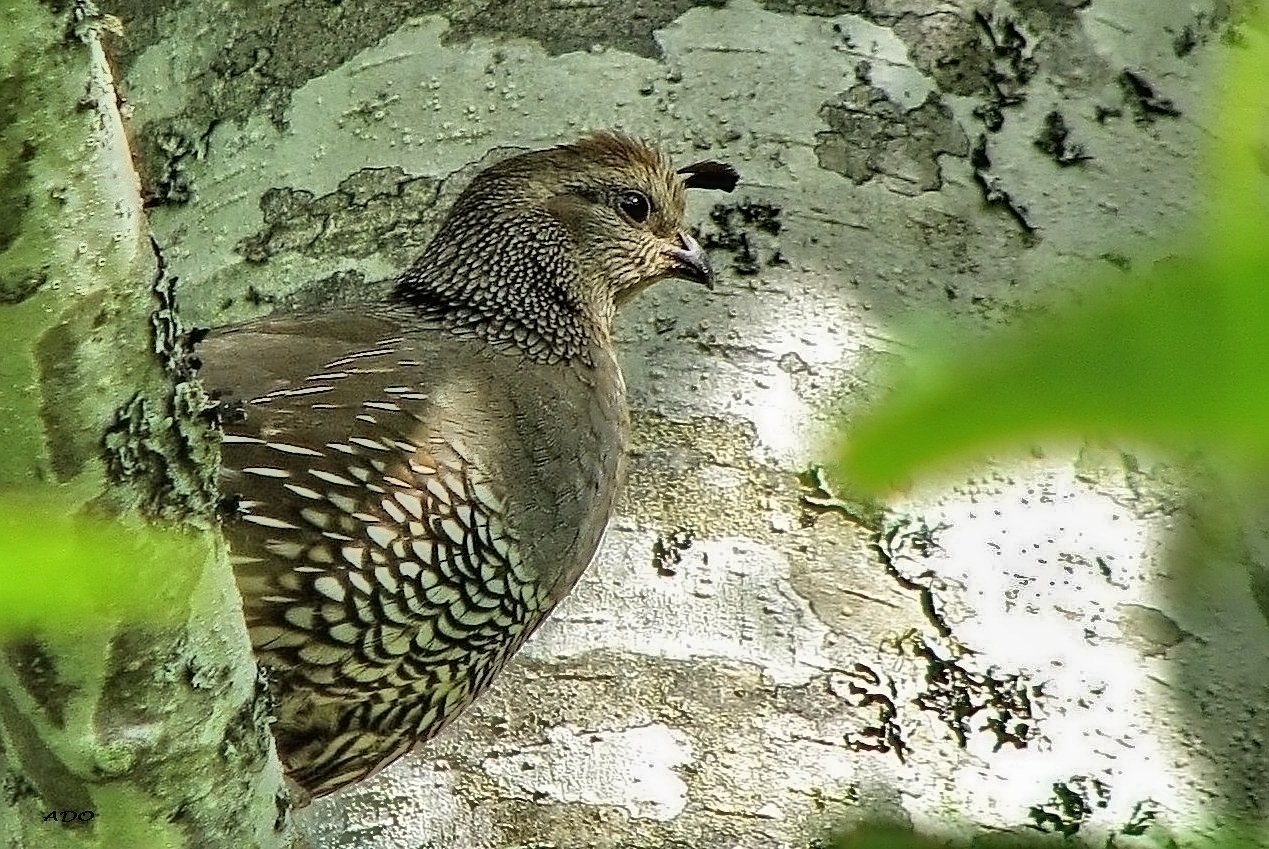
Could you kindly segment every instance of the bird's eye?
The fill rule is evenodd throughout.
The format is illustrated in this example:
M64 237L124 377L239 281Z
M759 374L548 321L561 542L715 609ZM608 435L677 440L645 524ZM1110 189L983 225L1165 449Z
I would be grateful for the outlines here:
M636 223L642 224L647 220L651 212L651 204L647 196L641 192L631 190L622 193L617 200L617 208L629 218Z

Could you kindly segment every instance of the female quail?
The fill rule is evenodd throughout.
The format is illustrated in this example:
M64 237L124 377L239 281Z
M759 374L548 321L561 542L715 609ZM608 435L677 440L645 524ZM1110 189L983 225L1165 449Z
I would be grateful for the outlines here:
M241 414L225 415L220 488L236 507L225 528L253 642L277 701L276 743L290 778L310 796L324 795L361 780L437 733L480 693L577 581L598 547L624 475L628 428L623 379L612 350L611 325L615 308L656 280L674 276L708 283L712 275L701 247L683 230L685 187L732 190L737 178L731 167L709 161L674 171L662 154L624 135L600 132L569 144L508 158L480 173L456 202L419 260L399 277L390 298L351 309L260 320L214 333L200 345L203 382L241 404Z

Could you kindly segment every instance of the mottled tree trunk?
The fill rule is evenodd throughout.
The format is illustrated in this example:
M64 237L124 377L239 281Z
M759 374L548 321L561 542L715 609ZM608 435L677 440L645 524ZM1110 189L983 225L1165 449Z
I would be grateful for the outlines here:
M209 528L214 447L196 418L202 395L189 379L171 301L172 280L153 247L99 29L109 23L83 4L6 3L0 35L0 368L0 494L5 510L32 509L25 535L47 534L34 505L56 502L66 515L129 528L134 540L120 552L81 546L84 576L108 570L124 577L104 591L148 600L148 609L128 620L77 612L25 631L5 633L0 669L0 774L6 803L0 811L0 843L13 848L103 847L231 849L290 846L289 825L275 801L280 779L231 574ZM5 574L27 582L43 560L19 554L22 539L0 539ZM150 562L161 551L173 552L162 534L185 537L186 562ZM50 580L47 593L75 597L77 589ZM68 540L45 537L43 544L62 548ZM6 624L21 611L5 610ZM110 559L136 557L121 566Z
M1202 205L1201 150L1221 124L1206 102L1242 26L1238 3L1170 0L891 0L599 3L323 0L118 2L123 34L111 39L142 158L152 223L189 322L218 326L284 306L321 304L387 280L416 255L463 181L494 148L554 144L587 128L614 127L663 141L676 158L725 158L745 175L738 199L691 211L725 278L713 294L668 283L645 294L621 321L621 347L638 429L632 481L599 561L496 688L443 738L355 791L314 805L304 816L321 847L500 849L507 847L805 847L840 821L879 816L945 833L1058 831L1102 841L1202 832L1222 818L1266 816L1269 644L1236 543L1202 536L1184 469L1093 445L1007 463L903 497L879 526L861 521L812 467L842 403L877 395L883 367L905 355L895 328L922 324L967 337L1013 321L1075 286L1088 267L1131 267L1183 251L1188 220ZM1200 598L1174 573L1191 561L1227 567Z

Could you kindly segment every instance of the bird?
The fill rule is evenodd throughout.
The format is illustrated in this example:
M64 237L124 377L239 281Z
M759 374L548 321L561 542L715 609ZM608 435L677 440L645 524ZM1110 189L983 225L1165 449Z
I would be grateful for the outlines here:
M421 254L382 295L367 294L363 303L272 316L212 331L197 346L201 380L213 396L222 433L219 483L230 558L254 652L268 682L277 750L298 806L358 783L440 732L478 697L575 584L595 556L626 474L630 423L624 382L612 343L615 312L648 286L671 277L713 285L707 253L685 227L685 189L734 190L740 175L726 163L707 159L675 170L663 150L617 131L601 131L552 147L512 155L480 171L454 202Z

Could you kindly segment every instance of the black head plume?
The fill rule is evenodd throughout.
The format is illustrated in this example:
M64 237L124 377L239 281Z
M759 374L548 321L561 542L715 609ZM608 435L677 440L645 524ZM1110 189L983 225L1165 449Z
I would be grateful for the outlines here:
M696 163L680 168L677 173L684 176L683 181L685 187L732 192L736 186L740 178L738 171L731 165L713 160L709 160Z

